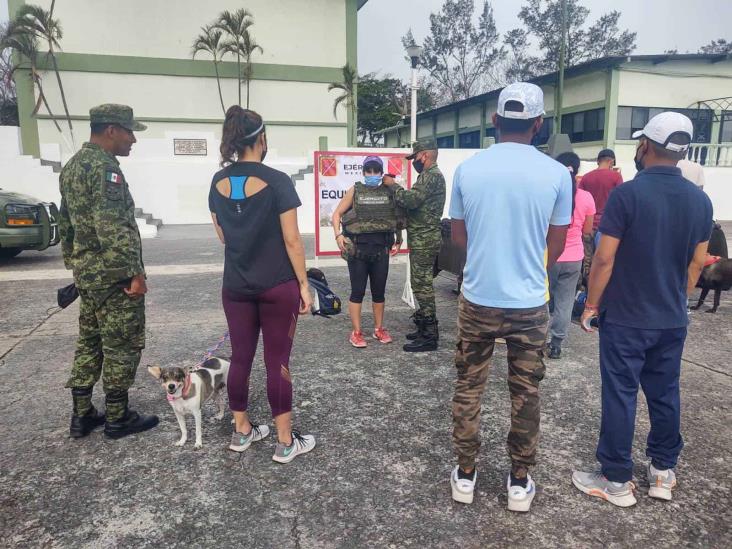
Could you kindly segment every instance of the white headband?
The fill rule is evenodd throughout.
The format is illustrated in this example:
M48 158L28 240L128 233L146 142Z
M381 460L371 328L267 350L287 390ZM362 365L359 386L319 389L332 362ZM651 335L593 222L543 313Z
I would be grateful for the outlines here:
M264 129L264 124L262 121L262 124L253 132L249 134L244 136L244 139L248 139L255 136L259 133Z

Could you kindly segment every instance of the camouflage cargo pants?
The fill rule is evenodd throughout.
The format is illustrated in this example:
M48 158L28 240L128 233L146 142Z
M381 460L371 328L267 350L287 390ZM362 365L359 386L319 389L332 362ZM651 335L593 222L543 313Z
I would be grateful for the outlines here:
M410 249L410 274L412 290L418 305L418 313L424 317L436 317L436 312L435 299L433 281L434 277L433 275L434 263L440 247L430 247L422 249Z
M512 462L512 471L522 478L535 462L539 436L540 412L538 384L544 377L543 349L546 339L549 316L546 306L530 309L503 309L484 307L471 303L460 295L458 315L458 341L455 361L457 372L457 378L453 402L453 442L459 465L464 469L474 467L480 444L480 423L481 401L488 375L490 362L495 346L495 339L500 337L506 339L508 358L508 383L511 401L511 426L507 441L507 449Z
M145 343L145 297L129 298L121 288L115 287L103 290L80 290L79 336L70 378L66 384L66 388L90 388L102 377L105 393L116 392L126 392L133 383Z

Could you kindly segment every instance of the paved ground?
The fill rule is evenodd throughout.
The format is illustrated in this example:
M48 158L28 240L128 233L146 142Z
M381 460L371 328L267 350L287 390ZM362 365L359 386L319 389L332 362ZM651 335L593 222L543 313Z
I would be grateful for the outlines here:
M305 318L299 325L292 363L297 427L318 437L317 450L285 467L272 462L273 440L258 443L240 457L225 450L230 431L229 416L221 423L205 423L203 451L172 446L179 434L171 408L143 367L130 397L136 408L161 415L161 426L148 434L111 442L97 432L80 442L67 438L70 398L63 386L74 350L77 305L49 317L56 289L65 283L59 249L25 254L0 266L0 380L0 546L5 547L375 547L500 547L512 545L543 547L730 547L730 476L732 377L729 351L732 340L732 298L727 294L717 315L693 312L682 378L684 452L678 470L680 485L671 504L648 500L643 447L648 425L646 406L640 397L634 457L641 498L634 509L621 510L578 493L569 480L574 467L592 467L600 412L597 336L581 334L574 325L564 360L549 363L543 393L540 463L533 473L540 489L530 516L507 513L504 483L509 464L503 445L509 421L505 350L498 350L483 410L483 439L476 501L468 507L451 502L448 475L453 462L449 438L456 306L452 280L440 277L436 283L443 338L438 353L405 356L398 345L375 346L359 352L346 345L348 318ZM149 268L148 341L142 364L189 364L226 329L219 302L221 250L210 227L165 227L157 239L145 241L145 260ZM405 268L397 265L392 272L388 301L388 325L398 337L409 328L407 308L399 301ZM261 360L258 356L252 386L252 415L269 423ZM333 288L345 299L348 294L347 272L343 266L324 268ZM100 390L94 399L102 405Z

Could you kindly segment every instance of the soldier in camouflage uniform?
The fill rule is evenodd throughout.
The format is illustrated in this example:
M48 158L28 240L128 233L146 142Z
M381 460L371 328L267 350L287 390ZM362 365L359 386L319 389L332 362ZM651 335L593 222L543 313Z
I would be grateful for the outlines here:
M134 120L132 109L124 105L106 104L90 109L91 138L67 163L60 174L60 226L62 250L66 267L72 271L80 296L79 336L72 371L65 387L72 389L73 407L70 434L75 438L86 436L96 427L105 424L105 436L118 438L154 427L158 422L157 416L145 416L128 409L128 390L133 383L145 341L145 294L147 290L141 252L141 241L134 215L134 203L116 157L129 155L131 147L136 141L133 133L147 128ZM92 390L101 375L106 401L106 417L92 406Z
M414 142L412 154L406 157L420 174L415 184L410 191L399 187L391 177L384 177L384 184L394 185L396 203L407 211L407 233L410 252L410 276L413 293L419 307L414 315L417 331L406 335L408 339L413 341L403 346L405 352L433 351L437 349L439 336L433 284L433 268L442 240L440 224L446 197L446 187L445 180L436 163L438 152L435 139L426 139Z

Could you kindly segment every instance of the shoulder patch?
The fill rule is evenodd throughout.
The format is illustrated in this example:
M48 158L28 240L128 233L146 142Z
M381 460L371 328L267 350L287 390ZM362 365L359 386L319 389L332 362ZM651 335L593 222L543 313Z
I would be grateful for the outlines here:
M107 199L114 201L119 201L123 199L124 195L124 179L121 173L111 168L107 167L104 171L104 193Z

